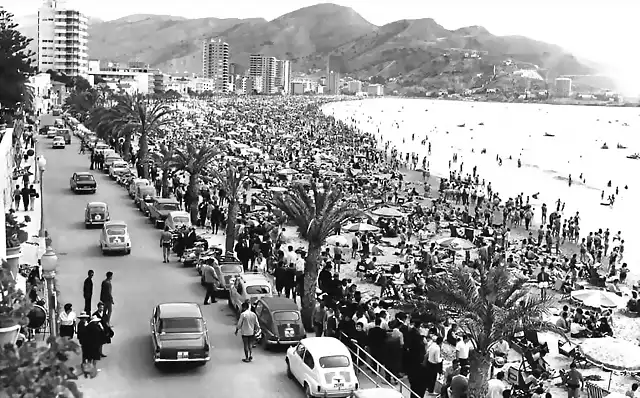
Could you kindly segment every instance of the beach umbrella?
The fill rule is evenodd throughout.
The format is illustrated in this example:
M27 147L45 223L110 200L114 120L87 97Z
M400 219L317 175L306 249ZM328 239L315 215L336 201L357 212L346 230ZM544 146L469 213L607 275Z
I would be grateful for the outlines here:
M336 243L340 245L341 246L348 246L350 241L349 240L346 236L342 235L333 235L326 239L326 244L329 245L336 245Z
M283 192L287 191L287 188L283 187L275 186L268 188L268 189L273 192Z
M582 353L589 362L597 366L601 366L609 370L636 372L640 371L640 346L626 340L609 337L593 338L587 339L579 346Z
M363 223L354 223L349 225L348 225L344 228L346 231L355 232L373 231L377 231L380 229L377 227L369 224Z
M465 239L460 238L456 237L450 237L446 238L439 239L435 242L441 247L453 250L467 250L474 249L475 245L471 242Z
M400 217L404 216L404 214L393 208L386 207L382 207L373 211L372 214L377 216L384 217Z
M585 289L571 292L571 298L581 303L586 306L596 308L616 308L624 306L625 304L621 298L613 293L607 291L590 289Z
M287 168L286 168L278 171L278 174L281 175L290 175L297 174L298 172L298 171L293 169Z

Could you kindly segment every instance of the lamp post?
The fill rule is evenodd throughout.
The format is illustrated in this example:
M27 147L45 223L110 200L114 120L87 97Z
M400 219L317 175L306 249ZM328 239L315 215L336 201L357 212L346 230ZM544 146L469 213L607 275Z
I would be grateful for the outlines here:
M46 282L48 302L48 316L50 335L57 338L56 316L57 298L54 284L58 259L54 251L51 247L47 247L45 254L41 257L41 264L44 277Z
M47 162L44 155L40 155L37 159L37 167L39 171L40 175L39 183L40 205L40 227L39 236L41 239L41 245L45 237L45 233L44 210L44 201L43 186L44 174L46 167Z

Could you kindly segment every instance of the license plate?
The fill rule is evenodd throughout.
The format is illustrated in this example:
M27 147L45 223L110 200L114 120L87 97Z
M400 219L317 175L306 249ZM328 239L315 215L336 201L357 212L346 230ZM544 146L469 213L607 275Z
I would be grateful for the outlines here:
M284 333L286 338L290 338L294 337L294 332L293 328L286 328Z
M178 352L177 355L177 359L188 359L189 357L189 353L187 352Z
M344 383L340 382L342 383L334 383L334 388L339 389L345 388L344 387Z

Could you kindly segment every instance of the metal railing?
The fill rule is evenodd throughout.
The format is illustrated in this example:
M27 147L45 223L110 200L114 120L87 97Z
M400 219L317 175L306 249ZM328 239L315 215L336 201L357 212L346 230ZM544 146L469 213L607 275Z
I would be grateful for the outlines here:
M369 380L378 388L390 387L397 390L404 395L408 394L409 398L424 398L413 391L409 387L377 360L354 340L348 337L344 332L340 332L340 338L345 344L355 359L353 361L357 372L364 375ZM383 383L382 387L379 382L374 379L378 378ZM398 384L395 386L388 378ZM373 375L367 374L368 369Z

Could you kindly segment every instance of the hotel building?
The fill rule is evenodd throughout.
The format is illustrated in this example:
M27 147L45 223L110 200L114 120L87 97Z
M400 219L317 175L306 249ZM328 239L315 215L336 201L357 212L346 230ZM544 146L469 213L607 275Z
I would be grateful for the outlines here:
M228 93L230 84L230 48L228 43L224 42L220 39L210 39L203 42L203 78L214 80L213 91L220 93Z

